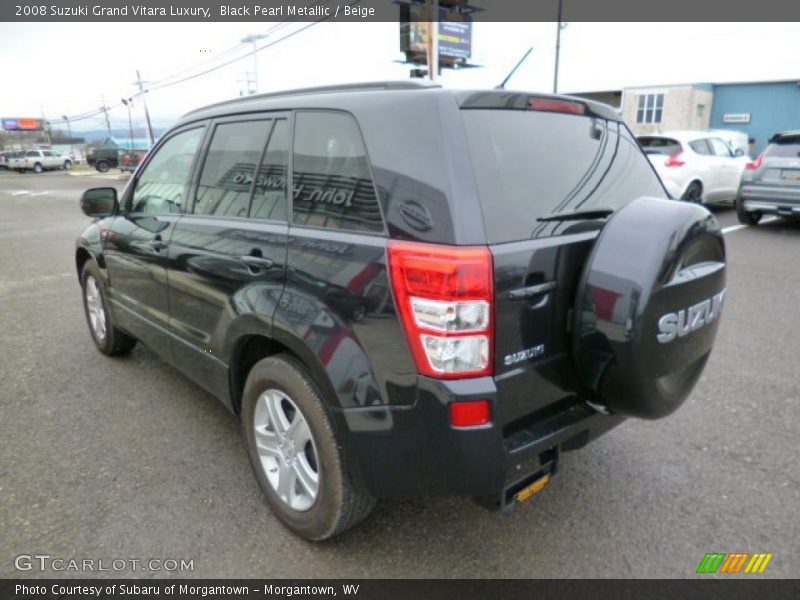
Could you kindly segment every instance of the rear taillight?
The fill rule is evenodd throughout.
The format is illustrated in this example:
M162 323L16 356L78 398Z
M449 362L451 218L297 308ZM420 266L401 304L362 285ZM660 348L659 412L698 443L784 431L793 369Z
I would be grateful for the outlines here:
M664 163L666 167L680 167L685 165L685 161L682 160L683 156L683 152L677 152L669 157Z
M755 171L762 166L764 159L764 152L761 152L755 161L751 161L747 162L745 169L747 170Z
M488 375L493 374L493 270L491 253L487 247L457 247L398 241L390 241L388 247L389 271L398 312L405 331L418 373L440 379L454 379Z

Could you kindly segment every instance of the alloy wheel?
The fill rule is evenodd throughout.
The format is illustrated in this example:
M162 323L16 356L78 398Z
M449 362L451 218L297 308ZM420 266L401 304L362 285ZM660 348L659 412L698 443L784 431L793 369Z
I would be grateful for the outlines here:
M86 306L91 327L96 339L101 343L105 340L107 329L107 322L105 310L99 287L95 278L91 275L86 279L85 290Z
M309 510L314 504L318 495L320 474L315 443L311 431L305 418L293 400L282 391L275 389L268 389L260 395L256 404L253 424L256 444L261 464L267 479L278 497L291 509L301 512Z

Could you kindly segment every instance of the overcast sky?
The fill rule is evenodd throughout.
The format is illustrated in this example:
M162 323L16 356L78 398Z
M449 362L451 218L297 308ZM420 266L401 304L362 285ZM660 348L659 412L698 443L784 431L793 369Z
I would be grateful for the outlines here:
M224 55L246 34L268 32L276 23L22 24L1 23L0 28L0 116L55 118L89 112L101 105L103 96L109 105L133 94L136 68L146 80L159 81L176 74L190 74L200 62L209 67L245 51ZM714 82L800 78L800 23L570 23L563 32L559 91L570 92L620 88L626 86L691 82ZM409 66L400 64L398 23L319 23L257 54L260 92L340 82L407 78ZM508 86L533 91L552 91L556 23L478 23L473 26L473 61L483 68L444 72L442 84L453 87L491 87L497 85L529 46L535 47L532 55ZM192 108L240 95L245 71L252 68L252 56L189 82L149 92L148 102L153 119L164 126ZM271 32L265 43L281 38L309 24L293 22ZM103 127L102 116L75 123L75 130ZM121 106L111 111L115 126L127 126L127 112ZM140 105L134 108L135 125L143 124Z

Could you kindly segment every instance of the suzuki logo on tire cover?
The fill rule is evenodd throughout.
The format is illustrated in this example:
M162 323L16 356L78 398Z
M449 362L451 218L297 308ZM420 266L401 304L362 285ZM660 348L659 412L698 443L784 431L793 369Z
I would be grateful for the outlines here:
M687 309L682 309L677 312L664 314L658 321L659 333L656 337L660 343L667 343L672 341L677 337L682 337L711 323L718 318L723 306L726 290L724 289L712 297L692 306Z

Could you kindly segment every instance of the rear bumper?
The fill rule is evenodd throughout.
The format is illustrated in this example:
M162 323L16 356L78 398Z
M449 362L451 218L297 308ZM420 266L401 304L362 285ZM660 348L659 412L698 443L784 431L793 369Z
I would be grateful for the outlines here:
M347 434L347 447L358 465L364 482L374 495L379 498L444 494L475 496L486 506L501 509L508 500L509 492L518 489L543 471L553 473L559 452L577 449L620 423L624 418L599 413L577 398L569 397L505 426L495 423L471 429L457 429L449 425L448 403L457 400L490 399L496 416L498 400L492 378L449 382L422 380L417 403L410 407L393 407L339 410L342 425Z
M741 187L740 192L742 206L746 211L787 215L795 214L800 215L800 186L776 186L747 184Z

